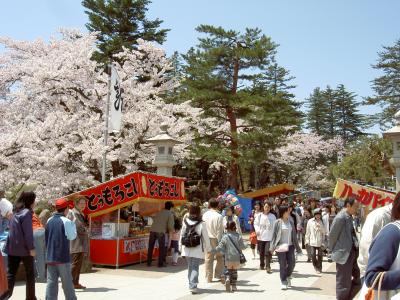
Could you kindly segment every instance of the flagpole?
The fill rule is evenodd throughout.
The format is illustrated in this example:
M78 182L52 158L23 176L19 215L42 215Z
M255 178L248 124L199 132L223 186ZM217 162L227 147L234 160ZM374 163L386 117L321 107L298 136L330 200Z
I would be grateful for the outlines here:
M109 119L110 99L111 78L112 67L111 63L109 63L107 69L108 67L109 74L108 81L108 85L107 98L105 110L105 119L104 138L104 146L107 147L108 141L108 133ZM104 150L102 164L102 182L106 182L106 155L107 153L105 148Z

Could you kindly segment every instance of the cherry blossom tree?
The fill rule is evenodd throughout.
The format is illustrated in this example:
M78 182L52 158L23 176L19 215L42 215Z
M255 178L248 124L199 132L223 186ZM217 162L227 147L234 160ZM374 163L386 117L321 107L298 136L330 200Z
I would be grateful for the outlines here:
M137 50L125 49L117 55L121 64L116 65L124 92L123 127L120 133L111 134L107 148L103 147L104 111L107 92L107 75L99 65L91 59L95 48L96 34L83 34L75 30L63 29L47 42L42 40L28 41L19 41L8 38L0 38L0 43L7 49L0 54L0 130L1 134L0 153L0 186L9 187L25 182L37 184L37 192L41 200L49 200L82 188L99 183L102 154L107 150L108 172L109 176L114 177L137 169L139 163L149 163L153 158L153 147L144 141L157 134L161 123L168 123L171 135L181 140L184 144L176 146L176 158L181 159L187 156L187 146L192 140L192 129L200 126L199 114L200 110L192 107L188 102L181 104L167 104L160 98L163 93L174 88L178 83L167 74L171 66L163 50L141 39Z
M329 171L328 167L333 157L339 157L344 153L343 142L340 138L326 139L314 133L297 132L288 136L286 145L277 149L271 158L270 162L284 174L286 181L291 182L304 187L319 189L326 187L330 184Z

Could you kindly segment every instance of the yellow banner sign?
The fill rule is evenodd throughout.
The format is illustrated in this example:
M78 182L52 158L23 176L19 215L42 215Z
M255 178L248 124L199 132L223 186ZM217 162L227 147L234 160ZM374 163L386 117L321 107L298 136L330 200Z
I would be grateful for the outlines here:
M371 188L340 179L338 179L334 192L333 197L337 199L346 199L352 197L354 198L363 205L374 209L378 207L384 206L393 202L395 197L395 193L386 192Z

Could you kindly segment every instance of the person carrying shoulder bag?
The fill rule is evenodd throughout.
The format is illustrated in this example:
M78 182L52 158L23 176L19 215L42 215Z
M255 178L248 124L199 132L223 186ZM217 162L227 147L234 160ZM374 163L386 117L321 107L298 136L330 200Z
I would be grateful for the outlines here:
M297 238L296 229L293 223L289 218L289 206L279 206L279 212L280 218L275 222L273 230L273 234L270 247L271 254L275 251L277 252L280 269L281 289L285 290L289 287L291 287L291 276L294 269L295 263L295 246L297 253L301 254L302 252L298 245Z

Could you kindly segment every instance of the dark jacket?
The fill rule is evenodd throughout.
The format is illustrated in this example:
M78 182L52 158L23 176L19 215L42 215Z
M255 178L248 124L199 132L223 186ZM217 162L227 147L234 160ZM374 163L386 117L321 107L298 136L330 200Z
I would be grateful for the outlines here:
M366 286L371 287L377 275L381 272L385 271L382 282L381 290L396 290L400 289L400 268L399 270L400 260L399 248L400 242L400 222L396 221L387 225L381 230L373 241L370 247L368 264L365 276Z
M344 208L335 218L330 229L329 236L329 248L332 252L332 260L339 264L345 264L349 256L351 251L354 246L352 233L353 229L353 221L352 216L347 213Z
M64 264L70 262L70 240L76 239L76 231L75 224L60 213L56 213L54 216L49 219L46 225L45 231L45 235L47 254L47 263L52 264Z
M30 250L34 250L34 244L32 224L32 211L28 209L24 209L14 214L10 222L9 227L9 233L6 244L5 249L5 253L12 256L30 256Z

